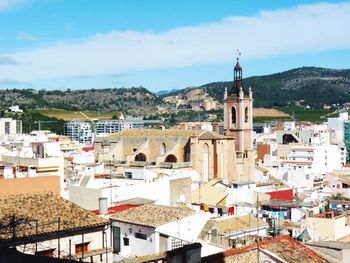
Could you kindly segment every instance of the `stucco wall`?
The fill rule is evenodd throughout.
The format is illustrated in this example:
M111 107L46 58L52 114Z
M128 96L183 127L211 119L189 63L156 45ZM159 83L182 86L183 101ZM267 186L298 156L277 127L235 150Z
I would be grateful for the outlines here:
M0 196L8 195L13 194L23 194L41 192L45 192L50 191L58 195L60 194L60 176L38 176L36 177L18 178L10 179L6 179L0 180Z

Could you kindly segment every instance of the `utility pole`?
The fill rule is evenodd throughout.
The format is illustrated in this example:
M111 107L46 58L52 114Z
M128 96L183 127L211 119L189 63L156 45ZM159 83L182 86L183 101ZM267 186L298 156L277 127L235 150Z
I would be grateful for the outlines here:
M111 207L113 202L112 198L113 200L112 187L112 177L111 164L111 160L109 160L109 164L110 176L109 175L110 179L110 199Z

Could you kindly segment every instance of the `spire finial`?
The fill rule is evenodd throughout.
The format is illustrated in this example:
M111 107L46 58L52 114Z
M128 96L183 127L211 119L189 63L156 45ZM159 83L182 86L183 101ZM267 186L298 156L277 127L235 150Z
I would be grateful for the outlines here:
M241 56L241 53L239 49L237 49L235 54L236 56L237 61L239 61L239 57Z

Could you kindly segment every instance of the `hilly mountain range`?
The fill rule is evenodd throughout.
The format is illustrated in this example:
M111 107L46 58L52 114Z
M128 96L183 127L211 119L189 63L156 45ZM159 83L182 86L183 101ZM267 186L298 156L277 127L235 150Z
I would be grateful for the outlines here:
M192 94L200 95L210 100L218 103L222 103L225 86L229 89L232 87L232 81L226 82L216 82L207 84L197 87L193 87L180 90L173 90L169 93L162 91L161 95L157 95L142 87L104 89L70 90L61 91L59 90L52 91L27 89L12 89L0 90L0 107L5 108L15 104L25 108L55 108L71 110L108 111L120 111L127 114L136 115L151 115L156 113L176 110L176 106L167 99L172 96L185 97L190 101ZM254 95L254 107L268 107L293 105L297 102L303 105L307 105L319 107L323 104L329 104L350 102L350 69L340 70L329 69L313 67L302 67L270 75L249 77L243 80L243 84L246 91L251 85Z
M53 108L77 111L99 111L107 112L118 111L134 115L141 115L145 112L151 112L158 111L160 106L165 105L163 99L142 87L133 87L131 88L97 89L75 90L67 90L63 91L59 90L50 91L42 90L37 91L32 89L24 89L0 90L0 107L5 108L14 105L19 105L23 108L35 109L36 108Z
M255 76L244 79L243 84L245 91L251 86L253 93L255 107L271 107L278 106L282 107L284 106L295 105L296 102L301 102L302 105L308 105L318 107L324 104L332 104L350 102L350 69L343 70L339 70L311 67L302 67L275 74L260 76ZM225 86L229 90L233 84L232 80L227 82L216 82L197 87L203 90L216 100L222 103ZM182 90L181 93L186 93L186 90Z

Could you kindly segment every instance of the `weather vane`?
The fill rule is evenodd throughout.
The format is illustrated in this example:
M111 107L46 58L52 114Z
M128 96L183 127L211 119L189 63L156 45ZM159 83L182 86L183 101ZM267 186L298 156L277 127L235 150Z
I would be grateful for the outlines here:
M241 53L239 49L237 49L236 53L236 57L238 61L239 59L239 58L241 55Z

